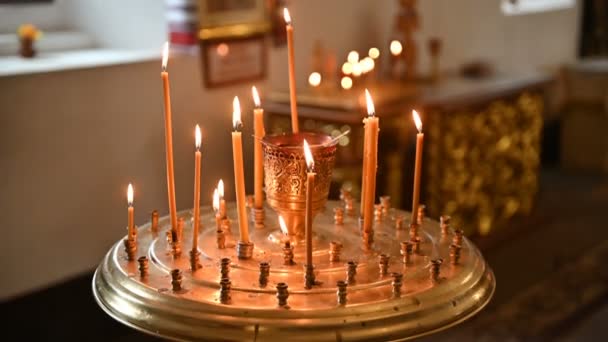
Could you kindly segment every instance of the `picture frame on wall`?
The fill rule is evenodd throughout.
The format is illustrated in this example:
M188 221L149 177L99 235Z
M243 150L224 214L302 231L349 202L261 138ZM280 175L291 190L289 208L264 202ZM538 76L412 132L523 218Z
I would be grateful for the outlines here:
M214 88L241 83L257 81L266 78L267 69L267 51L265 37L262 33L256 35L226 39L215 39L201 40L201 51L203 70L203 80L207 88Z
M199 21L200 25L199 38L202 40L213 40L229 38L248 37L266 33L270 30L270 25L266 0L199 0Z

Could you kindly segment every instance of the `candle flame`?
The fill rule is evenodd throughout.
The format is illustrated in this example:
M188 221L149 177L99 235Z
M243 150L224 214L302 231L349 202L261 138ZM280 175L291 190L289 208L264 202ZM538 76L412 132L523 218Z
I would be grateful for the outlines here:
M165 42L164 47L163 45L162 62L162 69L163 71L167 69L168 58L169 50L169 42Z
M279 215L279 225L281 230L283 234L287 235L288 233L287 225L286 225L285 221L282 216Z
M365 89L365 93L367 108L368 116L373 117L375 114L375 107L371 96L368 90L369 89Z
M402 43L401 42L397 40L393 40L392 42L391 40L390 46L389 48L391 53L393 56L397 56L401 54L403 49Z
M199 125L197 124L195 128L195 146L197 150L200 150L201 147L202 137L201 131Z
M283 10L284 18L285 22L287 25L291 25L292 24L292 20L288 9L285 7Z
M131 183L129 183L127 191L127 196L128 206L132 206L133 205L133 201L134 193L133 187Z
M260 99L259 94L256 87L254 85L252 88L252 94L256 108L260 108L261 107L261 103Z
M233 127L235 131L238 131L241 125L242 125L241 116L241 110L240 103L238 97L239 96L235 96L233 102L233 115L232 117Z
M319 86L322 80L322 78L321 74L317 72L314 72L310 74L309 79L309 85L313 86L311 87L315 87Z
M373 47L369 49L368 56L372 58L372 59L376 59L380 56L380 52L378 48L374 47Z
M341 87L346 90L351 89L353 85L353 82L351 78L347 76L346 76L341 79Z
M304 154L307 166L308 171L311 172L313 171L314 167L314 159L311 152L309 145L305 139L304 140L303 148L304 150Z
M351 50L347 56L347 61L352 64L355 64L359 62L359 59L360 57L358 52L353 50L352 52Z
M220 179L218 183L218 187L217 188L219 197L222 198L224 197L224 183L222 179Z
M212 205L213 209L215 212L219 211L219 200L220 202L219 195L217 187L214 191L212 199Z
M416 127L419 133L422 133L422 123L419 114L415 111L417 110L413 110L412 112L413 118L415 122Z

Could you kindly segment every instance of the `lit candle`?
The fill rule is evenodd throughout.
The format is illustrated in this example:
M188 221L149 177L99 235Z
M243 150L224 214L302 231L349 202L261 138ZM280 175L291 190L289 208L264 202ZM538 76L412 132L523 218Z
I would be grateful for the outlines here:
M177 228L177 218L175 192L173 156L171 106L170 95L169 76L167 70L169 47L168 41L164 46L163 52L161 77L163 85L164 104L165 124L166 161L168 195L171 224L171 228L174 232Z
M291 112L292 130L294 134L299 132L298 116L297 107L296 90L295 67L294 37L294 31L292 23L291 17L287 8L284 8L284 18L286 25L288 52L289 78Z
M305 218L305 227L306 249L306 265L312 265L312 225L313 221L312 208L312 202L314 190L316 173L314 171L314 160L309 145L305 139L303 148L307 167L306 201Z
M421 173L422 163L422 158L424 135L422 132L422 123L420 118L417 112L413 109L412 113L415 124L418 131L417 135L416 144L415 170L414 175L413 195L412 208L412 217L411 222L416 224L417 220L417 215L419 206L420 188Z
M278 216L279 224L280 229L284 236L284 242L287 241L289 241L288 231L287 226L285 221L281 215Z
M234 164L235 186L237 205L238 220L240 235L240 242L249 243L248 221L247 218L245 192L244 171L243 164L242 141L242 136L240 129L242 125L241 118L241 111L238 97L235 97L233 103L233 124L234 130L232 133L233 159Z
M364 119L365 125L365 137L368 139L365 141L364 158L366 163L365 178L363 182L365 186L364 195L365 193L363 217L363 228L365 232L371 232L374 217L373 213L374 209L376 181L377 158L379 123L379 119L375 115L375 108L369 91L366 88L365 93L367 106L368 118Z
M255 86L252 86L252 93L255 105L254 114L254 136L255 134L254 143L254 206L257 210L263 208L263 181L264 175L262 142L261 142L265 135L264 120L264 111L261 107L261 101L257 90Z
M193 224L193 235L192 250L197 252L198 246L198 238L200 222L200 185L201 163L201 150L200 152L202 138L200 129L199 125L196 125L195 130L195 168L194 191Z
M133 187L131 183L129 183L127 191L128 213L128 238L134 238L135 236L134 212L133 202L134 194Z
M218 183L218 187L217 187L219 198L219 214L222 219L226 218L226 203L224 197L224 183L222 179L220 179Z

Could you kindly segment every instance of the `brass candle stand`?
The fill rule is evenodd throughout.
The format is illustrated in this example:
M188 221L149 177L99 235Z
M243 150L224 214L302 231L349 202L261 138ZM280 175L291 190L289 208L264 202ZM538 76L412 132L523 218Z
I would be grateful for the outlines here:
M238 259L237 254L238 227L231 227L225 234L225 248L218 248L214 214L211 208L201 208L202 229L199 241L199 267L193 272L189 256L174 257L172 244L151 229L151 223L140 226L137 233L137 258L130 260L122 239L108 253L99 266L93 280L93 291L98 304L111 316L127 325L151 334L177 340L270 340L309 341L400 340L444 329L471 317L488 303L494 291L495 281L492 272L475 246L463 236L443 227L444 239L439 222L426 218L418 230L420 245L418 254L411 251L409 231L396 229L395 219L400 217L408 227L411 214L391 208L383 220L375 223L375 241L370 247L363 246L357 217L345 215L341 226L334 223L334 208L343 207L344 202L330 201L319 212L315 221L315 242L313 256L316 285L308 290L305 283L305 244L293 244L289 247L295 263L285 263L284 244L268 238L279 229L276 213L266 207L266 227L251 230L251 239L256 245L251 259ZM190 236L192 229L190 210L178 213L185 222L183 236ZM160 231L171 230L169 217L159 218L158 227ZM228 217L236 218L236 206L230 202L227 206ZM182 249L191 250L191 241L184 239Z

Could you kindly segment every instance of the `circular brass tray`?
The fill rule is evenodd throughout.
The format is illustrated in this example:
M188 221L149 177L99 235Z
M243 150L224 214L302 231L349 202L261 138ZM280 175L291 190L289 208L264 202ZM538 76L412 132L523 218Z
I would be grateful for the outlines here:
M190 269L191 211L178 213L187 220L183 234L182 257L175 259L166 238L169 222L168 217L161 218L158 232L152 232L149 223L137 229L138 256L146 255L149 260L149 276L144 280L140 279L137 261L128 261L122 240L114 245L100 264L93 279L93 293L99 305L113 318L136 329L155 335L176 340L249 341L318 341L403 340L445 329L463 321L480 311L491 300L495 287L495 276L475 246L465 237L459 265L449 264L449 246L452 241L452 235L442 236L437 221L426 219L420 229L421 244L420 253L413 255L411 265L404 265L400 253L400 242L409 240L409 229L395 230L395 215L405 215L404 227L408 227L408 213L392 209L381 222L376 222L374 244L368 249L361 242L358 219L345 215L343 226L333 224L333 208L342 203L330 201L314 221L314 260L316 279L322 283L309 290L304 288L304 245L295 241L295 265L284 266L277 217L272 210L266 209L266 228L258 229L251 228L251 238L255 245L253 259L237 260L234 246L238 236L238 226L234 221L224 249L216 248L215 219L211 208L202 208L202 225L199 243L201 268L193 273ZM232 284L230 304L221 304L219 297L219 260L225 257L232 258L230 274ZM356 283L348 285L347 305L338 305L336 282L346 279L346 261L358 261ZM288 308L278 306L275 285L281 281L289 285ZM403 272L402 296L393 298L390 272ZM430 259L443 258L439 283L432 282L429 275ZM183 291L172 292L170 271L177 268L183 271ZM329 241L340 241L343 245L340 262L329 262ZM267 287L259 287L259 264L262 260L271 263ZM381 253L390 255L389 276L380 276L378 258ZM229 218L236 218L235 205L228 205Z

